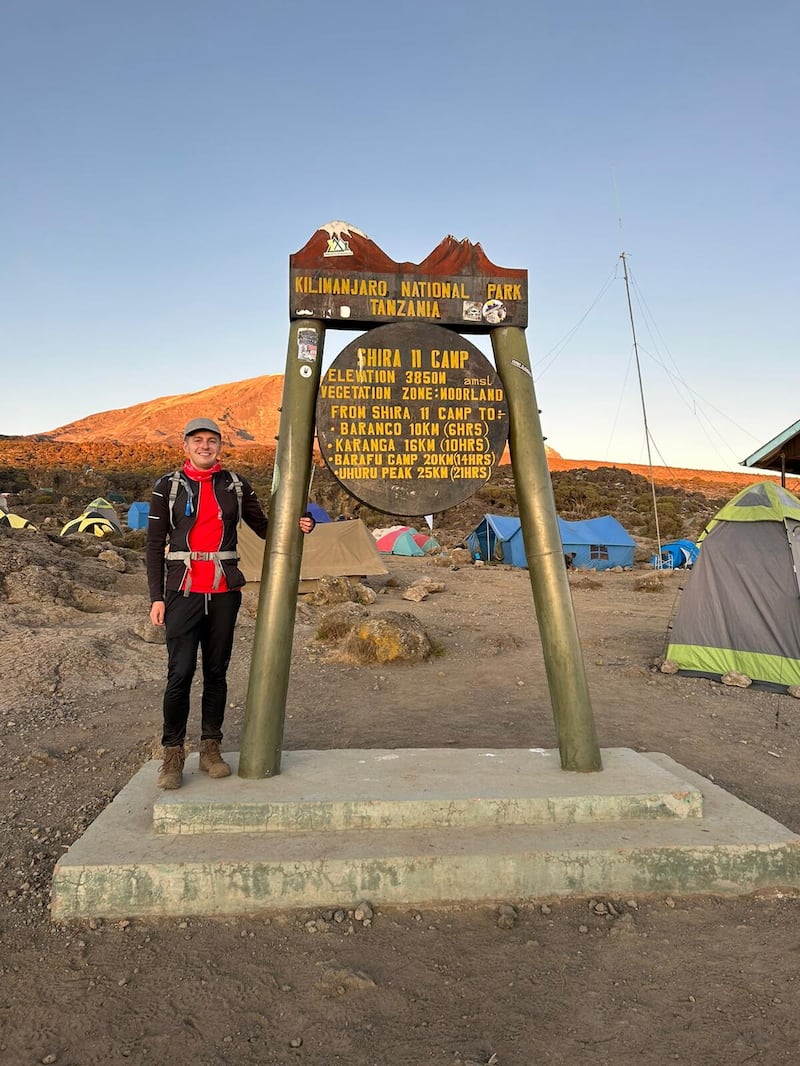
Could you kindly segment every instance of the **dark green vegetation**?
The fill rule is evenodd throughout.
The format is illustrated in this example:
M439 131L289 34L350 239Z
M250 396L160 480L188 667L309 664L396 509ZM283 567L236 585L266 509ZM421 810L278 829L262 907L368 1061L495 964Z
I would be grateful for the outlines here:
M27 438L0 440L0 490L15 493L11 505L35 523L50 517L54 525L74 517L92 498L117 493L128 503L148 499L152 485L160 474L181 464L181 452L165 445L104 443L100 444L64 444ZM611 466L594 469L581 468L551 472L551 476L558 515L570 521L612 513L634 537L652 538L656 535L652 489L648 479L623 467ZM694 539L731 493L711 495L658 483L655 490L662 541L683 537ZM466 534L485 513L517 514L516 490L510 466L498 467L490 481L470 499L435 516L436 531ZM325 466L315 468L309 497L324 506L334 518L341 514L360 517L371 529L401 521L420 524L419 516L387 515L362 505L339 486ZM252 482L261 500L267 505L271 491L274 455L266 448L238 449L230 463Z

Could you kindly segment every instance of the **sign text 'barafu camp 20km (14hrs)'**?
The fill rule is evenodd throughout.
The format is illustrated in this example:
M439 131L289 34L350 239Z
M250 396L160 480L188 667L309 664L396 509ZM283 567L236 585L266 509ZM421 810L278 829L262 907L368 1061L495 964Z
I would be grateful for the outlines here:
M318 321L326 328L368 331L342 351L321 381L317 405L317 433L324 460L348 492L372 507L392 514L419 515L438 512L464 501L488 480L508 438L508 413L503 386L491 362L462 333L486 334L502 326L524 327L527 323L527 271L495 266L477 244L447 236L420 264L395 262L359 229L339 221L319 228L303 248L290 257L290 319Z

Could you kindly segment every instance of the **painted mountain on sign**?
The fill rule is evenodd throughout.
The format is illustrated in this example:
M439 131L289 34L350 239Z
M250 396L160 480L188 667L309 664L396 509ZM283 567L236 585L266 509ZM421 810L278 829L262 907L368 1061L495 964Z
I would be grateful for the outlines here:
M290 257L290 268L316 269L323 265L328 270L340 265L343 271L370 271L374 273L454 276L467 274L494 277L521 277L527 275L525 270L497 266L488 259L481 245L466 238L459 240L451 235L445 236L421 263L394 261L370 238L358 228L342 221L334 221L320 227L300 250Z

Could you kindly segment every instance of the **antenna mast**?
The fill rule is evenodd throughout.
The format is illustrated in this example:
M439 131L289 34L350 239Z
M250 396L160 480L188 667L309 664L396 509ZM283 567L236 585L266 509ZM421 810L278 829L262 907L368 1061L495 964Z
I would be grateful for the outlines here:
M661 541L654 475L651 451L651 441L648 423L637 340L630 291L626 254L622 252L620 256L622 262L633 344L642 409L651 486L657 545L657 568L661 566Z

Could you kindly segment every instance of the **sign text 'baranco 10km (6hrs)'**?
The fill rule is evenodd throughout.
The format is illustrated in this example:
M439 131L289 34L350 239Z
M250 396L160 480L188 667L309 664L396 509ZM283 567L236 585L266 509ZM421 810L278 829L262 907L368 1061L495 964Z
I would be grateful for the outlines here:
M480 350L449 329L427 324L399 323L375 328L343 349L322 379L317 406L317 431L323 457L336 478L355 496L369 506L388 513L414 515L438 512L465 500L488 480L508 438L508 415L503 388L495 370Z

